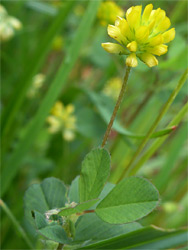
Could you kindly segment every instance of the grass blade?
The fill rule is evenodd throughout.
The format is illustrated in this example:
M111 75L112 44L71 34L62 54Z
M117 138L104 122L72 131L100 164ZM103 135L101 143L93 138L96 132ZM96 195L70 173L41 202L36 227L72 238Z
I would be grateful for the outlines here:
M147 160L151 157L164 142L168 137L169 136L165 136L161 138L158 138L150 147L145 153L134 166L134 173L136 173ZM188 111L188 103L186 103L180 111L175 117L169 124L168 126L178 125L181 121Z
M22 105L26 95L28 89L31 83L32 77L35 75L42 65L51 47L51 44L56 34L64 24L65 20L71 9L74 2L75 1L72 1L68 2L65 8L61 9L59 13L41 42L38 47L36 51L36 52L31 60L29 60L28 66L25 71L25 73L19 84L15 90L11 99L7 107L3 112L1 130L2 128L2 142L3 148L7 143L7 135L8 135L11 128L13 126L14 120Z
M175 98L183 86L186 80L187 80L188 72L188 68L187 68L180 79L178 84L170 96L166 103L162 109L162 110L151 127L149 131L143 141L140 145L135 153L132 158L128 165L124 170L122 177L121 176L120 181L126 173L127 176L132 175L135 173L133 162L134 163L137 157L142 151L147 143L150 137L155 130L161 120L166 113L173 102Z
M57 98L63 86L66 83L68 76L72 69L75 63L77 58L78 58L81 47L86 40L89 34L92 24L93 24L100 1L90 1L85 14L81 22L77 31L74 39L68 51L67 55L65 59L62 63L57 74L41 104L39 109L27 130L25 136L21 140L18 145L9 161L5 167L2 173L2 194L4 194L8 187L11 181L14 177L18 171L22 160L32 144L41 128L45 122L46 117Z
M0 200L0 205L4 211L10 219L19 233L20 233L22 237L25 241L30 249L34 249L34 247L32 243L28 237L27 236L24 230L20 225L10 210L7 206L3 201L4 200Z
M160 172L154 182L155 182L156 187L161 191L165 188L172 170L177 161L177 159L182 149L184 143L187 138L187 123L185 123L178 133L177 132L175 139L174 137L174 142L170 147L168 152L167 159L162 168Z
M185 229L180 229L176 231L174 230L169 230L169 231L154 227L155 226L149 226L126 234L109 239L105 240L92 244L79 248L80 249L163 249L167 249L186 244L187 240L187 230Z

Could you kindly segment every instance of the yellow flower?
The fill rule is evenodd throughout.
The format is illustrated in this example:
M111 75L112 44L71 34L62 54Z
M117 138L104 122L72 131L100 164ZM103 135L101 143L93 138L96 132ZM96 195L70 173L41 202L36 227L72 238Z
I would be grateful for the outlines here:
M175 36L175 29L173 28L169 29L170 25L171 25L170 20L166 15L165 11L159 8L153 11L153 4L147 4L142 13L142 6L135 6L128 9L125 15L126 19L118 16L115 22L115 25L108 25L108 32L109 36L116 40L119 44L109 43L102 43L102 46L107 52L112 53L128 55L126 59L126 65L132 67L136 67L138 64L137 57L148 66L151 67L158 65L158 61L155 56L160 56L166 53L169 47L166 44L173 40Z
M48 129L50 133L55 133L61 131L62 131L63 138L68 141L72 141L75 137L76 121L76 117L73 115L74 111L74 106L71 104L67 105L66 107L59 101L55 103L55 104L51 111L51 115L49 117L48 115L47 122L48 122L50 126Z
M118 16L122 17L124 16L124 12L115 2L111 1L106 1L108 2L102 2L100 6L98 11L98 15L97 15L99 20L100 20L101 25L105 26L110 23L114 23L117 17Z
M118 77L113 77L115 78L110 79L107 83L103 90L103 93L106 95L112 97L115 101L118 98L120 90L121 90L122 83L122 79Z

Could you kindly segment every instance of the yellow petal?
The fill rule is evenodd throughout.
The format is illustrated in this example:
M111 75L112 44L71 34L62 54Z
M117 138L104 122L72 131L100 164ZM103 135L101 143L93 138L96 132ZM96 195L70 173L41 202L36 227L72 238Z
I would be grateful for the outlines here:
M117 17L117 18L115 22L115 26L119 28L122 34L123 35L129 38L130 39L131 39L130 36L131 34L129 26L126 20L125 19L118 16Z
M167 43L171 41L175 38L175 28L171 28L171 29L162 34L164 41L164 43Z
M168 50L168 46L163 44L159 45L158 45L152 48L148 48L147 51L148 52L158 56L165 54Z
M151 21L148 26L150 33L152 31L155 25L155 19Z
M151 46L155 46L163 43L164 40L162 35L160 34L156 36L149 39L149 45Z
M133 41L127 45L127 48L130 50L128 51L135 52L136 52L137 48L137 42L135 41Z
M149 35L149 31L148 27L144 26L141 26L137 29L136 29L135 33L136 39L140 41L140 42L146 40L147 39Z
M105 51L110 52L108 53L121 54L127 54L127 52L121 45L113 43L103 43L101 44Z
M162 10L159 8L156 13L155 18L155 23L157 26L160 22L161 24L161 22L165 17L166 16L166 12L163 10Z
M129 9L128 10L126 14L126 18L131 28L136 29L140 26L140 19L142 8L142 6L137 6L133 7Z
M136 59L136 55L137 54L133 53L129 55L126 60L126 65L130 67L136 67L138 64L137 57Z
M162 22L160 22L158 26L157 25L156 29L158 32L163 32L169 28L171 24L170 19L167 17L165 17Z
M148 20L150 15L153 8L153 5L152 4L148 4L145 8L143 12L142 19L142 23L145 24Z
M144 54L140 54L139 57L148 67L152 67L158 65L158 59L157 61L156 57L149 53L142 53Z
M119 28L119 27L111 25L108 25L108 35L119 42L119 43L124 44L127 42L126 37L123 36Z

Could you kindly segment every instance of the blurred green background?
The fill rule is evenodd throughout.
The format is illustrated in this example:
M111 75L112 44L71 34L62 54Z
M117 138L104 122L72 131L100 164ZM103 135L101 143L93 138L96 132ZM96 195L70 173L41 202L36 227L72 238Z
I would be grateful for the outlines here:
M107 32L107 27L101 23L103 17L97 15L97 9L100 4L90 13L90 21L84 17L89 1L48 1L1 1L1 5L6 9L7 15L17 19L3 27L5 35L1 37L1 65L2 95L1 102L2 154L2 198L18 221L27 233L33 242L37 241L37 234L29 228L24 218L23 198L25 190L33 183L38 183L46 177L52 176L62 179L67 186L80 172L81 163L85 155L94 147L100 146L107 125L106 120L107 113L111 113L125 72L125 58L109 54L103 50L100 43L110 41ZM118 120L122 126L134 135L146 134L181 77L187 66L187 1L152 1L155 9L159 7L165 10L176 30L175 40L170 43L168 53L159 58L159 66L150 69L142 63L131 72L128 89L118 114ZM160 206L150 215L140 222L144 225L149 223L160 227L169 228L178 228L186 225L187 217L186 211L187 207L187 118L185 114L176 129L167 136L149 140L145 152L158 140L160 144L148 158L141 163L142 167L137 174L148 178L159 190L161 198ZM112 130L107 147L112 155L112 168L110 181L115 183L130 160L142 139L124 135ZM27 245L5 212L1 211L2 226L1 239L2 249L27 249ZM187 84L185 84L174 101L168 112L159 124L158 130L165 129L187 102ZM139 5L147 5L151 1L115 1L125 12L130 6ZM1 10L1 27L5 21ZM63 119L58 119L58 112L62 115ZM59 104L52 109L57 100Z

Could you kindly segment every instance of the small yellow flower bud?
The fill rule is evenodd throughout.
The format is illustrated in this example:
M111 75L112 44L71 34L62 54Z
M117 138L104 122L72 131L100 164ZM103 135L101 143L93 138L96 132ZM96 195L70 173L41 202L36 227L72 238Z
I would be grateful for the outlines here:
M142 16L142 22L144 25L147 21L148 23L148 20L150 16L151 12L153 8L153 5L152 4L148 4L145 8Z
M135 52L136 52L137 48L137 44L136 41L134 41L130 43L127 45L127 48L130 50L128 51Z
M175 28L173 28L167 31L162 34L164 41L164 43L167 43L173 40L175 36Z
M169 28L171 24L170 19L167 17L165 17L162 22L159 22L161 23L157 26L156 31L158 32L159 31L163 32Z
M108 35L114 39L121 43L126 43L127 41L127 40L121 33L120 29L117 27L112 25L108 25Z
M155 56L151 55L153 54L146 53L142 53L144 54L140 54L139 57L148 67L152 67L158 65L158 61Z
M121 54L128 54L128 53L121 45L113 43L103 43L101 44L104 49L108 52L110 53Z
M150 48L147 50L148 52L158 56L162 55L166 53L168 49L168 46L163 44L159 45L158 45L152 48Z
M126 65L130 67L136 67L138 64L137 57L136 59L136 55L137 54L133 53L129 55L126 60Z

